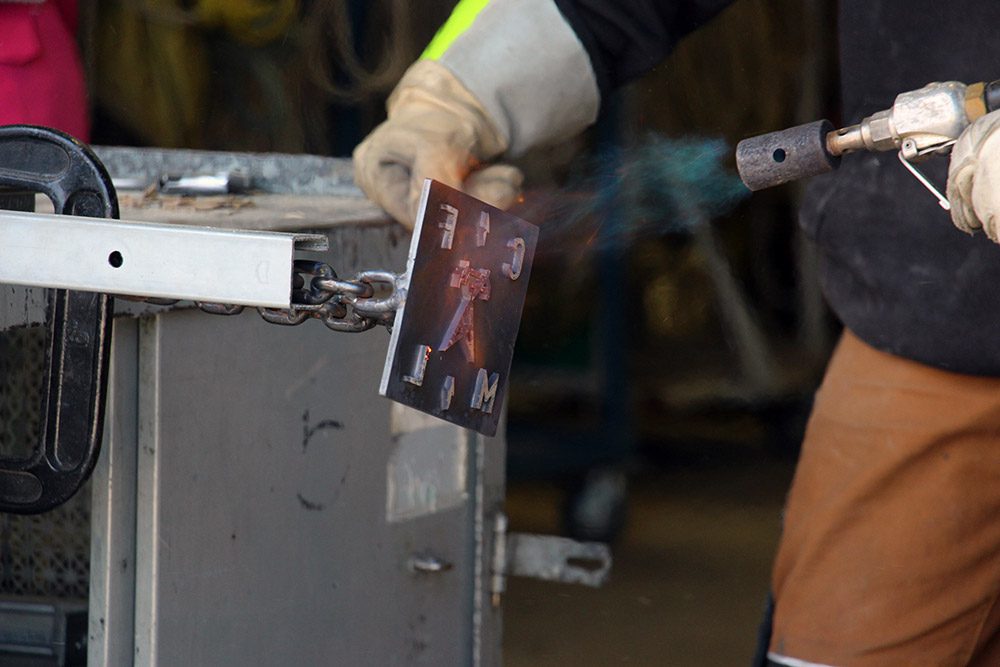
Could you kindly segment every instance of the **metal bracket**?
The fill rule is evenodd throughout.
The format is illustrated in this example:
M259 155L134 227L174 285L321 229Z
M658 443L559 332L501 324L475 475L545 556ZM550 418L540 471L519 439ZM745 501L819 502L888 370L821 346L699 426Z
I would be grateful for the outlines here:
M491 595L493 607L499 606L502 594L506 591L506 580L508 576L524 577L554 582L599 587L607 581L612 565L612 558L609 545L595 542L578 542L568 538L524 533L508 532L508 518L503 512L494 516L494 544L492 564Z

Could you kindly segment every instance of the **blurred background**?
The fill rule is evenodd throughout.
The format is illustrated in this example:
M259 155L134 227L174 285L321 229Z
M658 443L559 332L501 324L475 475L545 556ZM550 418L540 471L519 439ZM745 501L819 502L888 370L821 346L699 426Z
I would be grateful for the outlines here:
M711 139L731 171L731 147L745 136L826 117L837 120L834 1L739 0L710 25L686 39L667 61L607 102L598 125L584 137L520 159L529 178L521 215L542 224L543 232L515 359L509 406L508 508L513 530L553 532L614 543L613 581L597 591L513 579L506 602L504 652L507 665L724 665L749 663L768 586L770 564L780 529L780 515L810 402L838 330L818 292L814 251L795 224L797 190L790 186L748 197L710 221L679 225L669 207L637 225L624 198L577 213L572 202L594 197L594 174L607 166L609 150L655 144L665 160L676 159L675 144L650 137L684 138L691 146ZM384 99L456 4L451 0L103 0L81 3L80 39L91 93L94 144L347 155L384 116ZM633 165L657 186L655 164Z

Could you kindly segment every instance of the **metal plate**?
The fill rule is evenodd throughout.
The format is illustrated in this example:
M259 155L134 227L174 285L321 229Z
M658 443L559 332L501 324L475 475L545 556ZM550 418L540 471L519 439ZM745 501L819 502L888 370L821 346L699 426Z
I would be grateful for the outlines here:
M380 394L419 410L490 436L496 433L529 278L531 264L538 237L538 227L440 183L429 179L424 186L408 260L409 285L405 304L397 316L380 388Z

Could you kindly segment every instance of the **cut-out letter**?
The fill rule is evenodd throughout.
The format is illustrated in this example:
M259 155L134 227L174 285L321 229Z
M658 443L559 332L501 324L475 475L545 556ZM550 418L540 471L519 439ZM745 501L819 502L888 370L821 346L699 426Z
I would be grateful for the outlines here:
M455 394L455 377L450 375L445 378L442 388L441 395L441 410L446 411L449 409Z
M480 214L477 227L477 234L476 239L477 243L477 247L482 247L486 245L487 240L490 230L490 216L488 211L482 211Z
M418 345L412 368L411 373L403 376L403 381L418 387L422 386L427 366L432 350L431 346L423 345Z
M461 289L461 299L438 347L441 352L447 352L456 342L460 342L465 357L470 364L475 362L474 305L475 300L489 301L491 293L490 269L472 269L468 260L460 260L458 265L451 274L449 281L451 287Z
M452 248L458 215L458 209L448 204L441 204L439 209L446 212L446 216L444 221L438 223L438 227L444 230L442 237L441 248L449 250Z
M505 276L512 280L517 280L522 272L524 255L526 251L526 247L524 239L519 236L507 242L506 246L514 252L510 263L504 262L502 265L502 271Z
M493 408L499 384L499 373L493 373L488 375L486 369L479 369L471 402L470 407L488 414L492 413Z

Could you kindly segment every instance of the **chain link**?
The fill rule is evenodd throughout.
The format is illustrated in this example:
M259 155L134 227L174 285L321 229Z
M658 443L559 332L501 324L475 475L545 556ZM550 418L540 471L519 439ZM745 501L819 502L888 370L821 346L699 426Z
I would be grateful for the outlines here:
M352 333L366 331L381 325L391 330L396 312L405 298L405 276L382 270L361 271L351 280L341 279L330 265L312 260L295 260L293 264L291 307L287 309L257 308L259 315L269 323L287 326L297 326L311 319L318 319L331 330ZM246 308L242 305L195 302L198 308L207 313L228 316L241 314ZM122 296L126 299L158 305L174 305L179 301L150 297Z

